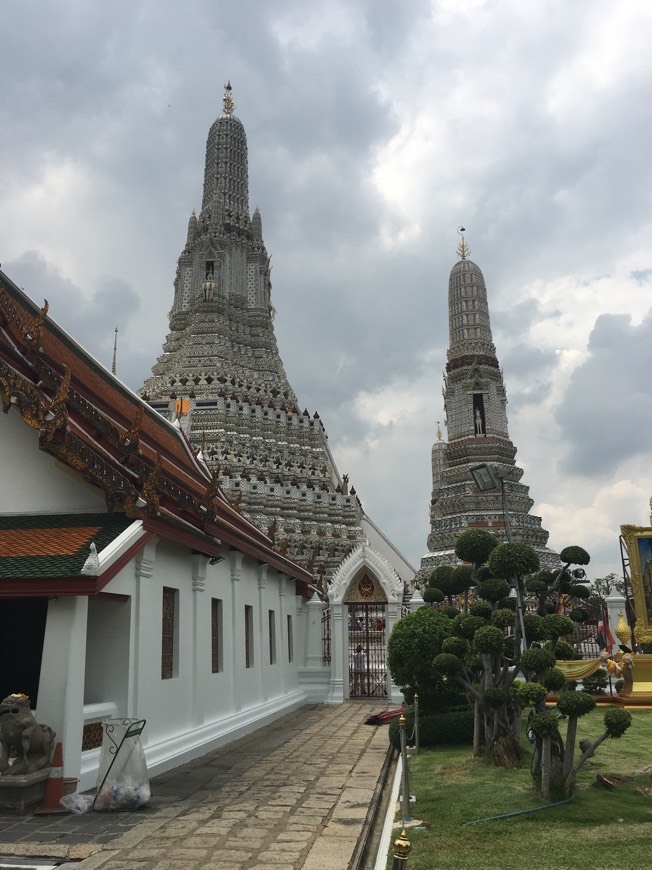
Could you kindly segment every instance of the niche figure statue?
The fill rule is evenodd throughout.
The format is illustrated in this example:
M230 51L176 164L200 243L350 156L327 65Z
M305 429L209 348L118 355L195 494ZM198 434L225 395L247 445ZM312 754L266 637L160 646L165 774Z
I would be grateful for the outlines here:
M0 704L0 773L6 775L22 775L32 773L50 766L50 760L53 747L55 734L49 726L38 724L32 713L28 696L21 694L13 694L6 697ZM14 750L16 757L12 765L9 765L9 750Z

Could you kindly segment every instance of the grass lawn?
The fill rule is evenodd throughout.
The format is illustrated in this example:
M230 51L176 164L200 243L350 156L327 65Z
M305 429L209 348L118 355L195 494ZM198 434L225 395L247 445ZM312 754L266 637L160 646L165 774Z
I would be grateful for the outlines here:
M410 791L417 801L410 809L413 816L431 824L427 830L409 830L408 837L413 845L408 864L409 870L438 870L442 868L498 870L513 866L534 870L635 870L652 866L652 797L635 792L635 786L652 787L652 775L642 775L612 791L594 785L597 773L631 774L652 764L652 711L632 711L632 725L622 738L605 741L579 772L573 802L558 807L506 819L464 826L474 820L534 807L544 803L531 787L529 743L525 768L515 771L493 767L481 759L471 758L470 747L446 747L423 751L409 758ZM578 739L594 739L601 733L604 710L597 710L579 720Z

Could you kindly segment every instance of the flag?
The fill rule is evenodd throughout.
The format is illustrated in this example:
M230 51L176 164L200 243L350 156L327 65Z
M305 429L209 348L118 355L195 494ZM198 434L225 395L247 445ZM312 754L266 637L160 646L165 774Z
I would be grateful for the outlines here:
M603 614L603 618L598 621L597 630L597 644L600 650L606 649L610 654L614 645L616 645L616 641L610 629L608 617L605 611Z

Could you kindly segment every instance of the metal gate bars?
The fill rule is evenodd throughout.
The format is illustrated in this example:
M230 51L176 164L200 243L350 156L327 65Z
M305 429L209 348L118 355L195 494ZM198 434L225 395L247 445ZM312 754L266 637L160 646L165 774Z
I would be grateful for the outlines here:
M349 698L387 698L387 677L385 632L386 624L385 605L376 603L370 604L357 603L348 605L348 626Z

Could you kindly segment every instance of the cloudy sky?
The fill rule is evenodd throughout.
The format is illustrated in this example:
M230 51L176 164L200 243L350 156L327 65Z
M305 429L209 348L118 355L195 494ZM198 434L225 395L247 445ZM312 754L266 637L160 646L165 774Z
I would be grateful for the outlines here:
M3 48L0 57L0 259L3 269L37 301L48 298L51 316L110 367L114 325L120 326L119 376L136 390L147 376L166 334L175 270L191 210L200 207L206 134L220 110L224 82L229 79L249 141L250 206L261 206L266 247L272 255L276 332L287 373L302 405L321 413L340 472L348 472L369 514L415 565L427 548L431 449L438 419L443 422L442 377L448 337L447 284L461 226L487 282L494 337L508 392L510 433L552 548L578 543L592 553L591 577L620 569L619 524L648 523L652 490L652 377L652 127L649 116L652 81L652 4L647 0L344 0L111 0L2 0Z

